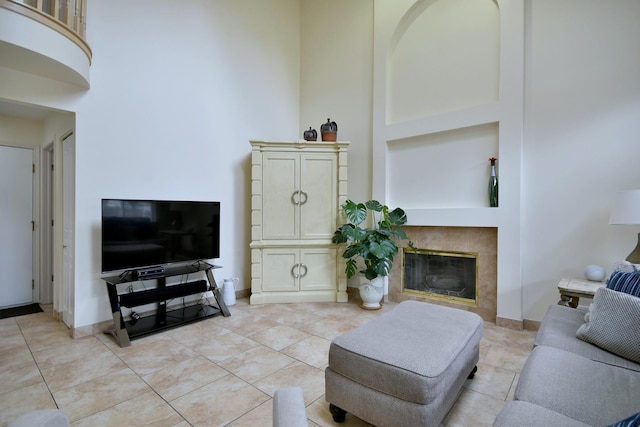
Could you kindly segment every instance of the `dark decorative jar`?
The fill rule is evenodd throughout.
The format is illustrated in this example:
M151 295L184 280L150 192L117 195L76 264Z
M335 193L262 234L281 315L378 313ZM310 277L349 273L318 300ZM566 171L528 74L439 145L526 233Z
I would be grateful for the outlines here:
M321 125L321 131L322 141L328 141L333 142L337 141L337 133L338 127L335 121L331 121L329 117L326 123Z
M498 207L498 179L496 173L495 163L497 159L495 157L491 157L489 160L491 163L491 169L488 187L489 207Z
M317 139L317 131L311 127L309 127L309 130L306 130L303 135L303 136L306 141L316 141Z

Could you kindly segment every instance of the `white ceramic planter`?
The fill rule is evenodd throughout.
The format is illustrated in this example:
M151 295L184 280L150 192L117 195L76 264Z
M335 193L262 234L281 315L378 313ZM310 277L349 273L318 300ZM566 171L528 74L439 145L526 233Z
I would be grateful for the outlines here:
M374 310L380 309L381 307L380 301L381 301L384 294L384 277L377 277L369 283L364 284L359 286L359 291L362 302L361 307L365 309Z

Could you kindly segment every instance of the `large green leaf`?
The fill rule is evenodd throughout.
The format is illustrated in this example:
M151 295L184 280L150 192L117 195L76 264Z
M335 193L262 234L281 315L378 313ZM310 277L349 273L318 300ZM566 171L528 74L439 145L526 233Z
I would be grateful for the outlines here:
M386 276L390 273L392 266L392 260L388 258L384 258L386 259L381 259L377 264L376 262L375 271L378 276Z
M345 272L346 272L348 278L350 278L354 276L357 272L357 264L355 260L353 259L348 259L346 264L346 268Z
M345 250L343 254L343 258L351 258L355 256L360 256L364 258L367 256L369 251L367 250L367 246L361 243L359 244L353 244L348 246Z
M362 203L358 204L348 199L342 207L349 222L358 225L362 223L366 220L367 216L367 210L366 205Z
M334 232L334 236L332 238L332 243L337 244L343 244L347 242L348 240L348 236L349 234L346 229L351 224L347 224L347 225L342 226L339 228Z
M365 276L366 279L371 280L372 280L379 276L375 269L367 269L362 272Z
M392 224L396 226L400 226L405 224L407 222L407 218L406 214L403 209L399 208L397 208L390 212L389 211L388 220L391 224Z
M393 242L388 240L385 240L379 243L373 241L369 246L369 251L379 259L383 259L394 255L397 251L397 246Z
M376 212L382 212L382 211L384 207L381 203L376 200L370 200L365 203L366 208Z

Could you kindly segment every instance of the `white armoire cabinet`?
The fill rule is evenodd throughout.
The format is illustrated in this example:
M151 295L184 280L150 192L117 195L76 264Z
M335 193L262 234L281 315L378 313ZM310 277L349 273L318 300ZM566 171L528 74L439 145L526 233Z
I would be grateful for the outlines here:
M299 302L347 302L346 279L343 260L338 247L330 242L338 223L342 204L347 200L347 154L348 142L297 142L251 141L252 148L251 213L251 304Z

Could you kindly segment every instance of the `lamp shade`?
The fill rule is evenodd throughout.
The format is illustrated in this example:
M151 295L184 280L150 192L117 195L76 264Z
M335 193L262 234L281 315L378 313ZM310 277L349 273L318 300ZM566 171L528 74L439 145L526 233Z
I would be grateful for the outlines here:
M640 224L640 190L625 190L617 193L612 205L609 224Z

